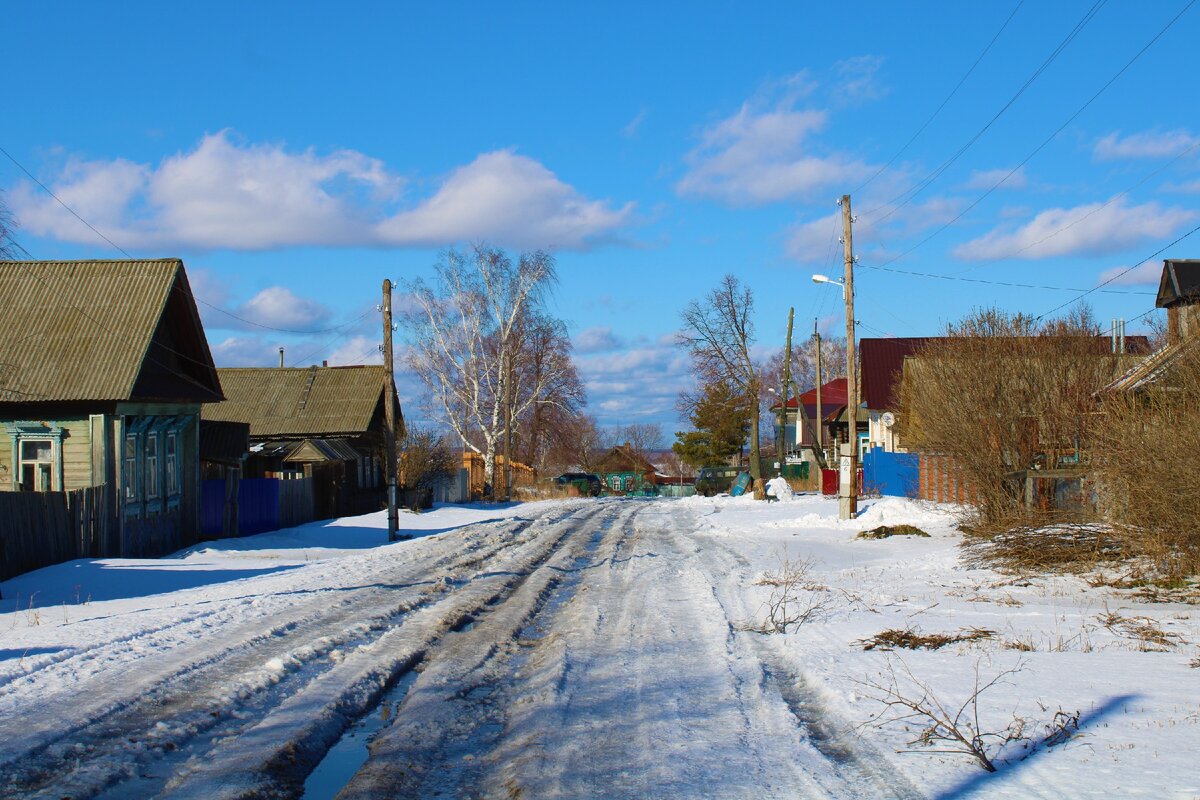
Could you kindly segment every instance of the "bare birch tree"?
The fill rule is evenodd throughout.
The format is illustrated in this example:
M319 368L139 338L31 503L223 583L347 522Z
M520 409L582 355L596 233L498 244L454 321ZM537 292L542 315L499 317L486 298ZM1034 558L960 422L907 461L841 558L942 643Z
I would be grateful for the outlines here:
M750 474L755 481L756 493L760 488L761 476L758 398L762 393L760 370L750 354L754 341L754 327L750 317L753 310L753 295L749 286L743 287L734 275L724 276L718 287L710 292L703 301L693 300L682 312L683 329L679 339L691 356L697 377L701 383L725 382L744 396L750 410Z
M419 278L408 286L413 302L399 317L412 341L407 362L429 391L434 411L467 448L484 456L486 479L494 488L496 456L512 429L512 420L519 418L539 392L532 386L522 394L514 391L520 369L520 331L556 280L554 259L544 251L521 254L515 262L500 250L477 245L468 256L451 248L435 268L435 281L432 285Z

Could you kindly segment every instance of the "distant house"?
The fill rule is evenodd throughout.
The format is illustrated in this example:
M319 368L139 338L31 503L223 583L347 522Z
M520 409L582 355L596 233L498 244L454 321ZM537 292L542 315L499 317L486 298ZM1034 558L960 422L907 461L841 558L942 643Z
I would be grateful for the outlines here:
M241 472L244 478L314 479L314 512L318 519L377 510L386 502L385 439L386 374L384 366L356 366L288 368L220 368L218 372L227 402L204 406L203 417L206 422L239 422L249 424L249 449ZM403 435L403 420L398 398L392 393L398 427L397 436Z
M848 422L846 415L847 403L847 380L843 376L822 384L820 395L821 404L818 410L816 388L788 399L784 430L785 454L806 461L818 461L815 454L819 442L823 445L827 460L834 451L835 442L844 442L847 436ZM865 434L866 424L860 413L858 426L860 437ZM781 404L777 403L770 408L773 415L778 415Z
M199 423L202 404L222 401L222 390L182 262L177 259L156 260L0 262L0 423L10 442L0 448L0 491L61 492L103 485L107 488L104 506L115 524L104 555L157 555L196 541L199 528Z
M608 492L616 494L626 494L652 490L656 482L656 467L636 451L630 443L614 447L596 462L594 471L600 477Z

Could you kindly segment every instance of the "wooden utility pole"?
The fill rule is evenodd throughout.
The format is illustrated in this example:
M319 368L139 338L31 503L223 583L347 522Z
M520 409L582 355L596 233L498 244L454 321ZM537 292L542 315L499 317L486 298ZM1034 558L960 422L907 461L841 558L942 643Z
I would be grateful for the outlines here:
M385 373L385 439L386 459L388 542L397 541L398 521L397 494L397 462L395 416L395 390L393 346L392 297L392 284L390 279L384 279L382 286L383 338L383 354Z
M822 387L823 383L821 339L818 328L818 320L814 318L814 333L816 349L816 414L817 418L816 435L817 446L820 453L818 461L821 465L825 465L824 446L823 422Z
M784 358L782 381L782 391L780 397L781 406L779 418L779 441L777 449L779 460L779 475L783 476L786 456L786 447L785 438L788 397L791 376L790 369L794 308L789 308L789 313ZM797 426L800 420L797 416Z
M843 195L841 202L843 219L844 277L843 286L846 318L847 354L847 406L846 415L848 423L847 446L840 461L842 490L840 494L839 515L841 519L856 519L858 486L857 474L858 464L858 438L857 431L858 391L855 334L853 272L854 259L852 241L852 218L850 195Z

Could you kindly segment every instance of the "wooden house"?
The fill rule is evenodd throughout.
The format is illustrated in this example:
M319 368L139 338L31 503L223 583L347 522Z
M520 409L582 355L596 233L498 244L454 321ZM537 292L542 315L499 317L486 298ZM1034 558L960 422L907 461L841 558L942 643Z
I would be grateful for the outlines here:
M104 512L112 516L109 540L97 548L105 555L158 555L195 541L199 527L199 421L202 404L222 401L222 390L181 260L0 262L0 425L9 441L0 447L0 491L65 492L104 485Z
M377 510L386 503L385 438L386 375L384 366L362 365L358 366L287 368L222 368L218 370L227 401L204 406L204 421L242 422L249 425L249 448L241 473L245 478L313 479L314 513L318 519ZM398 398L392 393L399 438L403 432L403 421Z
M640 492L652 492L657 481L655 466L633 448L630 443L614 447L597 462L594 470L601 479L607 492L615 494L632 494Z

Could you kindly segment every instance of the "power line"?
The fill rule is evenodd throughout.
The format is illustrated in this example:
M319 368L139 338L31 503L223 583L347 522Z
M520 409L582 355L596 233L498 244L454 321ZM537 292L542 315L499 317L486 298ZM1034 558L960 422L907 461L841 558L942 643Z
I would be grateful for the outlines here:
M998 281L978 278L967 278L956 275L950 275L898 269L880 265L872 265L858 262L859 266L872 270L933 279L956 281L1012 288L1018 288L1089 293L1093 291L1098 291L1099 287L1089 290L1077 288L1034 284ZM1151 295L1155 293L1150 292L1115 290L1103 290L1104 293L1126 295Z
M1084 291L1076 298L1053 308L1037 317L1038 320L1082 299L1093 292L1102 291L1101 287L1105 286L1130 272L1139 266L1148 262L1160 255L1167 250L1186 239L1200 230L1200 224L1147 257L1136 262L1131 266L1111 276L1091 289Z
M1041 238L999 259L1014 258L1032 248L1044 243L1052 238L1082 222L1111 205L1122 197L1127 196L1133 191L1172 166L1178 161L1200 148L1200 139L1163 165L1149 172L1132 185L1113 196L1109 200ZM952 274L960 274L978 269L981 265L976 265Z
M85 219L65 202L4 148L0 145L0 152L38 186L74 217L104 241L131 260L139 260ZM313 334L333 332L354 323L357 319L339 326L323 329L304 330L280 328L259 323L228 311L193 294L193 298L198 302L229 317L249 325L277 332L296 334ZM22 251L29 252L21 246Z
M878 222L885 221L910 202L922 191L930 185L955 163L1000 119L1073 41L1096 15L1108 0L1097 0L1068 34L1016 92L977 132L952 155L924 178L886 203L865 213L871 215L887 206L894 206Z
M898 159L928 127L956 94L990 50L1023 5L1024 0L1018 0L1017 4L970 67L940 104L917 130L894 155L873 174L849 193L855 195L872 182Z
M1178 21L1198 0L1189 0L1182 10L1177 14L1119 70L1082 105L1019 163L997 182L950 220L946 222L908 249L885 262L884 265L895 263L913 252L943 232L976 207L1014 174L1029 162L1111 86L1118 79Z

